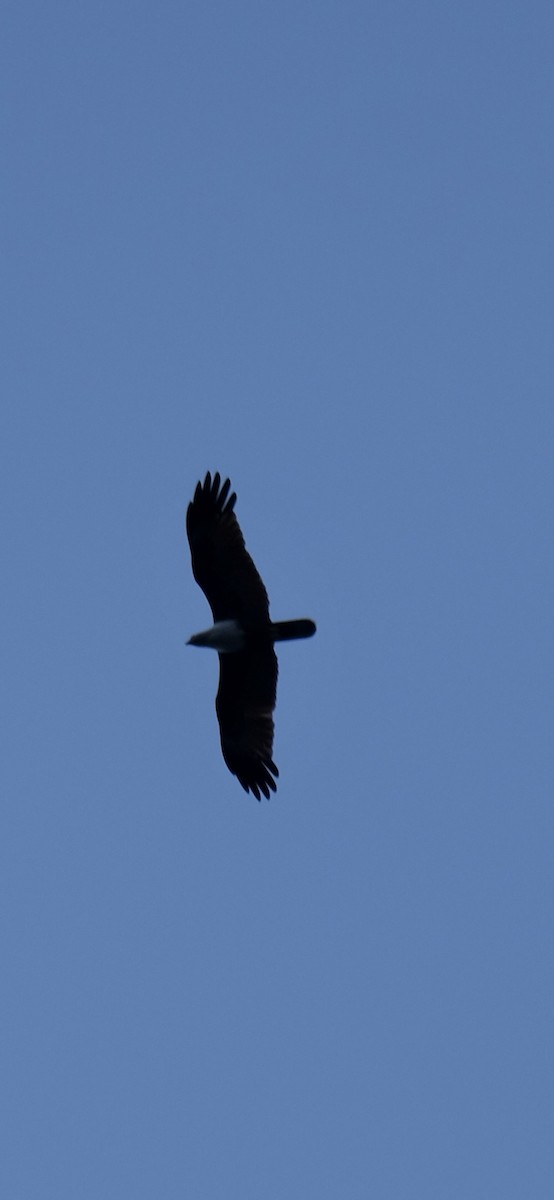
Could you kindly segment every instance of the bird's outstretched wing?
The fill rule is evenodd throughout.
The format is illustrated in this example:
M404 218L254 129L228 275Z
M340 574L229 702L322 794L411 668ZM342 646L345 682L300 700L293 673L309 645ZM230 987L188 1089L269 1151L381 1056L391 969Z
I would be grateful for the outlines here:
M265 586L246 548L239 524L233 510L236 500L236 493L230 493L230 480L226 479L222 485L219 472L212 477L208 471L203 483L199 482L187 511L186 525L191 554L194 577L208 599L215 621L233 618L245 624L264 622L269 620L269 604Z
M239 653L220 654L220 680L216 703L223 756L230 771L235 774L244 789L252 792L259 801L262 793L267 799L276 789L275 778L280 774L272 758L274 730L273 711L275 707L278 668L277 661L272 645L252 651L248 649Z

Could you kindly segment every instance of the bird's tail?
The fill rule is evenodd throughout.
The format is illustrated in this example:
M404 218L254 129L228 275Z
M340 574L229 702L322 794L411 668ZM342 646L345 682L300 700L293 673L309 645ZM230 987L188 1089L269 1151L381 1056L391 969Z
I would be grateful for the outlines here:
M271 625L271 633L273 641L280 641L297 639L310 637L314 635L316 631L316 625L311 619L298 619L281 622L273 622Z

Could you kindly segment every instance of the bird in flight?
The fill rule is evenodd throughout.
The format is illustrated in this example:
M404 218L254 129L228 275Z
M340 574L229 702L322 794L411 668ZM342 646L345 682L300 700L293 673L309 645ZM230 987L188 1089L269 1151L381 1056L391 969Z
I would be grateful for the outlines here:
M234 511L236 497L227 478L222 484L220 474L207 472L203 483L199 482L187 510L186 525L194 576L210 604L214 621L213 627L190 637L188 645L213 647L219 654L220 674L216 705L223 757L228 768L235 775L246 792L251 791L258 800L276 790L277 767L272 758L278 666L274 642L311 637L317 626L309 618L275 623L270 620L268 594L253 561L246 549L243 536Z

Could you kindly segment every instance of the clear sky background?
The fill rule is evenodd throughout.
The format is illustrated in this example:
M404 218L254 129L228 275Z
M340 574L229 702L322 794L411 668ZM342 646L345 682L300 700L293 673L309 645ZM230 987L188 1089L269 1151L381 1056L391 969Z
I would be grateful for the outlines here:
M2 216L3 668L0 857L0 1193L7 1200L513 1200L550 1200L554 1190L552 683L554 17L551 3L265 2L47 3L6 0L1 28ZM245 538L268 587L274 617L313 616L317 638L281 648L275 749L280 788L269 804L245 795L222 761L215 712L217 656L185 647L186 638L209 623L209 607L192 577L183 517L195 485L208 469L231 475Z

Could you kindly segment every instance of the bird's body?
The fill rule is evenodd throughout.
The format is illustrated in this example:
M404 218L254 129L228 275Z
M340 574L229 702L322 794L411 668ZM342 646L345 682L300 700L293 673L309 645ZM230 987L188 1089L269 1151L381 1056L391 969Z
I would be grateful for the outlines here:
M269 601L263 582L247 550L234 510L236 494L230 494L230 481L208 473L203 483L199 483L187 511L187 530L194 576L207 597L214 619L214 627L190 638L190 644L213 647L219 654L220 678L216 704L224 761L246 791L252 791L258 800L276 790L277 768L272 758L278 665L273 642L313 636L315 623L306 619L296 621L272 623L269 616Z

